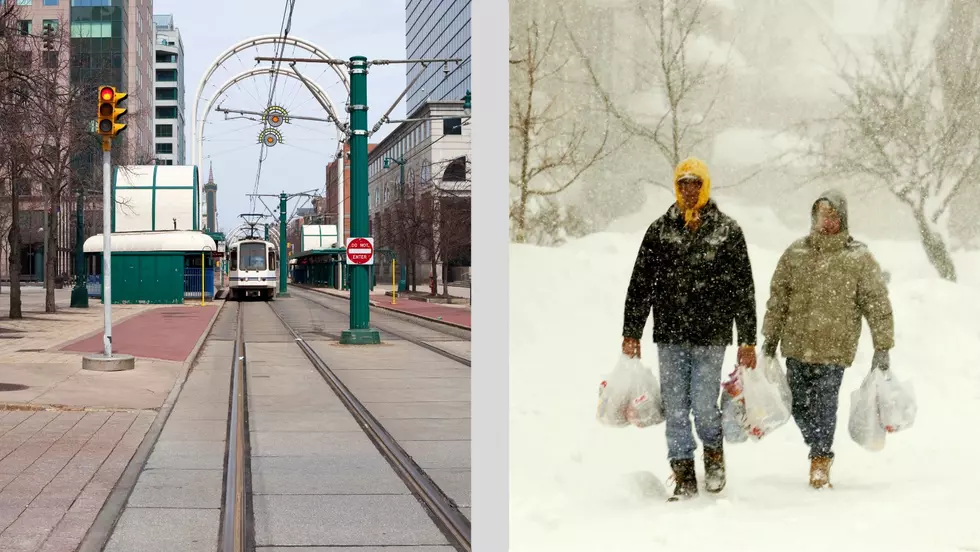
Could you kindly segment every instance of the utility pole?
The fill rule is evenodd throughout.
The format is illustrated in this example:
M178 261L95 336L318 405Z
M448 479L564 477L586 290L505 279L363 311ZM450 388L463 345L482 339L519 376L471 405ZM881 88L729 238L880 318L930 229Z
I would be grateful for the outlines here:
M76 227L76 275L75 284L72 290L70 308L88 308L87 272L85 264L84 249L84 192L83 188L80 184L77 194Z
M460 59L367 60L365 56L353 56L347 61L336 59L275 57L257 56L256 61L288 62L294 72L333 119L350 144L350 169L351 179L350 202L351 206L350 239L368 238L369 215L368 166L368 137L389 121L388 116L407 93L409 88L426 72L420 71L393 103L372 130L368 130L367 111L367 76L370 65L409 64L419 64L442 63L448 74L448 63L460 63ZM296 62L322 63L345 66L349 69L350 91L349 108L351 125L347 129L338 122L330 107L311 84L296 68ZM363 264L350 264L350 327L341 333L340 344L380 344L379 331L370 327L370 283L369 278L371 266ZM338 211L339 217L343 217L343 208Z

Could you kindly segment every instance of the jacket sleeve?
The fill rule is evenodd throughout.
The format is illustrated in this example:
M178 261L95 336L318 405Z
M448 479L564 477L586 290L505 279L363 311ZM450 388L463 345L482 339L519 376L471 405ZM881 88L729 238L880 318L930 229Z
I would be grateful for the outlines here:
M648 317L651 313L653 302L653 295L656 283L655 264L655 259L658 247L657 226L655 222L648 229L641 243L634 265L626 296L624 312L623 337L640 339Z
M894 327L893 312L886 283L879 265L869 250L862 256L858 266L858 277L857 300L860 311L867 321L870 329L875 350L890 350L894 345Z
M733 281L734 316L739 345L756 345L757 329L757 319L754 280L744 232L738 227L732 238L733 256Z
M790 289L789 285L790 279L789 248L787 249L779 259L770 284L770 295L766 305L766 311L763 322L762 335L768 341L779 342L786 319L788 310Z

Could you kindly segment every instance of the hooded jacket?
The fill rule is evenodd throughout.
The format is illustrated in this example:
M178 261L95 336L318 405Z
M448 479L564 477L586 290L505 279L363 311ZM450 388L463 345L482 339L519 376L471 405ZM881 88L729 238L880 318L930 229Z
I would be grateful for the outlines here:
M709 197L710 179L706 166L699 160L685 160L675 172L675 191L678 179L689 173L699 176L703 183L697 208L681 210L681 198L648 228L637 254L625 302L623 336L637 339L641 337L648 316L653 315L653 338L656 343L682 344L699 346L730 345L733 339L733 323L737 327L739 344L756 345L757 324L753 277L744 235L738 224L722 212ZM699 222L695 231L687 227L694 216Z
M879 265L865 244L853 239L849 234L847 202L841 193L832 190L823 194L815 201L811 212L812 224L810 235L792 243L779 260L770 285L770 292L762 333L766 340L774 340L779 343L783 356L806 363L850 366L854 360L861 331L861 318L867 319L875 350L887 350L894 346L893 314L887 287ZM841 219L841 231L834 235L823 235L816 230L817 203L827 199Z

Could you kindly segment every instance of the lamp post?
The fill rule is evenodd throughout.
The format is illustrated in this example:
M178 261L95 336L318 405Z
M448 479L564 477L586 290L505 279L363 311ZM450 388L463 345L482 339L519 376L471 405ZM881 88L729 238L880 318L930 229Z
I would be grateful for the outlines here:
M75 283L72 291L70 303L70 308L88 308L87 271L85 267L84 246L84 189L79 185L77 196L76 223L76 254Z

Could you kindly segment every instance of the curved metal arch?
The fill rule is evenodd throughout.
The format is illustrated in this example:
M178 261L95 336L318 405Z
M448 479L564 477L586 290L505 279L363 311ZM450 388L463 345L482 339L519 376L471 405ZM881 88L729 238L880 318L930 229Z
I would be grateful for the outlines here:
M238 42L218 56L202 77L195 95L195 99L192 109L192 129L197 130L198 107L204 88L217 69L221 67L223 63L241 51L261 45L281 43L298 47L322 59L333 59L327 52L315 44L304 39L293 37L282 38L281 35L261 35ZM350 86L348 74L339 65L331 65L332 70L339 76L349 94ZM192 136L191 145L199 151L191 151L191 160L200 161L200 136ZM206 110L203 116L206 118L208 111Z
M193 160L197 166L202 166L203 162L203 150L204 128L208 116L214 103L227 89L241 81L259 75L277 72L282 75L301 81L296 73L289 69L274 69L270 67L263 68L254 68L243 72L236 75L230 79L209 99L201 121L199 125L195 125L195 133L197 137L196 148L196 156ZM323 88L317 82L310 82L316 90L332 108L336 114L337 110L336 107Z

